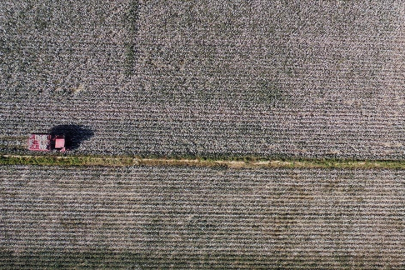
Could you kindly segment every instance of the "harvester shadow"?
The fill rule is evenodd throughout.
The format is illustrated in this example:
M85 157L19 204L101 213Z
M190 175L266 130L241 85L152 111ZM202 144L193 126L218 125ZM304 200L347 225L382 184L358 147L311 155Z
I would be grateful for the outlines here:
M85 140L87 140L91 138L94 134L94 132L90 129L82 125L60 125L53 127L49 132L52 136L59 135L64 135L65 137L65 146L67 150L74 150L80 147L80 144Z

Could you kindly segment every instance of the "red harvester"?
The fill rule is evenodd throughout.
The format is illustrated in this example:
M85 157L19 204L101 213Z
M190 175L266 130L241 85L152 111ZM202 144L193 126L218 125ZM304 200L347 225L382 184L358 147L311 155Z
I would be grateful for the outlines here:
M65 144L65 136L63 135L38 134L32 134L29 136L28 143L28 149L34 151L48 151L57 150L61 152L65 152L66 151Z

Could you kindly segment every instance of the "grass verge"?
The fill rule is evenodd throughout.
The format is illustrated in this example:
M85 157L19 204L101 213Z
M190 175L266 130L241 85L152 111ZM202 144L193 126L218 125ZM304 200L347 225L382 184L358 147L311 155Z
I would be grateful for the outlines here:
M178 157L176 158L167 158L151 157L147 158L137 157L90 156L56 156L0 155L0 165L28 165L51 166L102 166L107 167L140 166L182 166L224 168L244 169L265 168L284 168L331 169L382 169L401 170L405 169L405 160L357 160L335 159L262 159L258 158L238 160L233 158L225 159L207 159L203 158L187 159Z

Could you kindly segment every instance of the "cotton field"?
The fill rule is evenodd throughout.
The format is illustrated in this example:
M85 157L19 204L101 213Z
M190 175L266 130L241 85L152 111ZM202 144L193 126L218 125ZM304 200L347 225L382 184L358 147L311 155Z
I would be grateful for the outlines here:
M17 139L30 133L47 131L56 125L77 124L92 129L95 135L74 151L91 154L193 155L208 156L216 154L231 155L326 157L373 159L396 159L404 157L403 87L402 60L404 55L401 31L403 22L403 3L396 1L351 2L281 1L98 1L75 2L41 1L8 1L0 3L1 58L0 67L0 116L2 120L0 136L16 136L15 142L0 143L2 151L20 151L24 143Z
M199 269L203 268L272 269L278 268L299 269L330 268L338 269L357 268L403 268L404 222L404 172L382 171L356 171L291 169L261 170L236 170L201 168L166 168L142 167L112 168L69 168L14 166L2 166L0 170L2 207L0 247L1 253L0 265L13 265L17 268L33 268L56 265L62 268L74 267L111 268L182 268Z
M405 154L404 29L405 3L396 0L346 1L217 0L181 1L116 0L110 1L15 0L0 2L0 152L14 159L0 166L0 268L31 269L41 268L160 269L404 269L404 174L400 167ZM67 154L73 162L77 157L95 156L104 167L86 166L77 162L58 163L50 155L43 161L66 166L23 166L23 161L39 164L38 159L28 157L27 140L30 133L64 134L70 147ZM260 163L263 158L286 159L292 163L298 158L311 159L302 169L258 166L226 166L220 159L235 160L242 164L244 156ZM326 168L330 158L358 160L348 169L310 169L321 158ZM187 160L196 157L217 159L205 167L186 167ZM115 156L128 158L131 162L112 167ZM182 162L164 162L153 157L183 158ZM134 156L151 158L148 163L135 162ZM398 160L399 164L387 163L381 167L385 160ZM365 166L377 158L381 163Z

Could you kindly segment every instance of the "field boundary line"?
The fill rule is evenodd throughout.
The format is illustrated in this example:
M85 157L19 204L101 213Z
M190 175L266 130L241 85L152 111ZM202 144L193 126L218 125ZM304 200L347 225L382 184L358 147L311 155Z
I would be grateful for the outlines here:
M262 169L267 168L271 169L280 168L303 169L326 169L371 170L384 169L405 170L405 160L357 160L335 159L261 159L252 158L241 160L236 160L233 158L212 159L202 158L189 159L183 158L163 158L159 157L153 158L150 157L146 158L134 156L81 156L57 155L53 156L49 155L26 155L4 154L0 156L0 165L27 165L50 166L91 166L114 167L137 166L153 166L160 167L164 166L171 167L207 167L220 168L243 169Z

